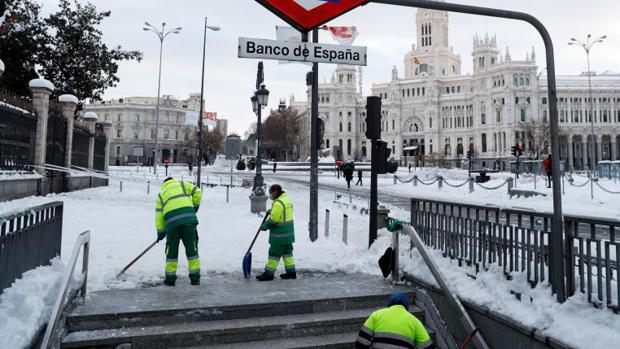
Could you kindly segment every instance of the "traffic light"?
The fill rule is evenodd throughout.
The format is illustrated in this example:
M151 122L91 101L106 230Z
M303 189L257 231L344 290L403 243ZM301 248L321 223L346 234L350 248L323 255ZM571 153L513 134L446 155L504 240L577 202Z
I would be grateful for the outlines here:
M473 158L473 151L469 150L467 152L467 159L470 160Z
M512 156L518 157L516 156L518 156L517 153L517 146L512 146L511 148L511 152Z
M381 141L375 141L375 148L373 152L376 157L376 170L377 174L388 174L388 161L391 154L391 150L388 146L387 142Z
M381 98L376 96L367 97L367 116L366 120L367 126L365 136L366 134L366 138L376 140L381 138Z
M525 150L525 148L523 144L521 144L518 148L518 156L522 156Z

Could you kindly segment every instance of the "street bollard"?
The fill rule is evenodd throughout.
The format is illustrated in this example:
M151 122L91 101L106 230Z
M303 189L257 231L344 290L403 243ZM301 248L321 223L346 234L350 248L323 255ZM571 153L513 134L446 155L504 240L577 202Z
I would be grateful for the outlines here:
M418 185L418 178L416 174L413 178L413 185L416 186Z
M397 183L397 175L394 175L393 180L393 184L396 185Z
M469 191L470 193L474 192L474 179L475 178L471 177L469 179Z
M326 238L329 236L329 226L330 214L330 210L328 209L326 209L325 216L325 225L324 234Z
M227 186L226 187L226 203L229 203L229 188L231 187Z
M121 179L120 184L120 192L122 192L123 188L123 183Z
M438 188L441 189L443 188L443 177L438 177Z
M508 195L510 196L512 190L514 186L514 180L511 176L511 178L508 178L507 182L508 182L507 186L508 190Z
M345 245L349 244L348 243L348 215L344 214L343 217L343 231L342 238Z
M148 181L147 184L147 194L150 194L150 181Z

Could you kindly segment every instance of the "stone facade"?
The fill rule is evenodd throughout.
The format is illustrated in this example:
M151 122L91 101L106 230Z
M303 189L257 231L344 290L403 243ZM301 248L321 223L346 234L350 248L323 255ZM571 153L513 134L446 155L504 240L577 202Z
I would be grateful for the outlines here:
M85 111L92 111L97 113L100 122L111 123L109 134L111 134L109 163L113 165L125 165L130 163L134 164L138 161L143 164L152 164L155 143L156 106L145 102L137 104L125 102L133 99L129 98L121 102L117 101L85 105ZM162 103L159 113L159 144L162 156L160 162L167 157L171 163L180 162L186 162L193 150L188 147L188 143L196 129L193 123L189 124L187 118L188 109L168 106ZM134 154L134 148L142 148L144 155L138 159Z
M539 70L533 48L522 60L513 59L508 48L501 54L494 36L473 37L473 74L462 74L461 58L449 45L449 18L446 12L421 9L416 14L417 41L404 58L404 76L394 67L389 81L372 85L372 94L382 98L382 137L392 149L393 158L403 160L418 155L439 157L454 161L464 158L469 150L474 151L474 156L487 166L499 158L503 164L511 159L510 150L512 145L521 144L525 145L527 157L540 157L547 149L535 149L534 142L526 133L527 124L543 125L549 118L546 77ZM588 165L589 151L586 145L592 127L588 115L588 74L593 84L595 150L597 160L618 160L620 135L620 74L608 73L598 75L585 73L575 76L557 76L562 158L573 168L583 168ZM322 83L319 88L319 114L325 128L324 147L343 159L370 160L370 143L365 137L365 101L357 84L360 77L353 66L338 66L329 83ZM309 102L299 102L292 100L291 105L309 118ZM302 157L309 156L309 136L304 140L306 152ZM309 128L309 120L301 123Z

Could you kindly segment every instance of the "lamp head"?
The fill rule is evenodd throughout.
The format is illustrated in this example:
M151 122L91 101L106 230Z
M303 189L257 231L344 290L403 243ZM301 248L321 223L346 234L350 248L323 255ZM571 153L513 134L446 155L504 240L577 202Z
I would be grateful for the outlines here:
M258 98L259 105L262 107L266 107L268 104L269 92L270 91L266 89L264 83L260 88L256 93L256 94Z
M251 98L252 108L254 113L256 114L258 111L259 107L258 98L255 93Z

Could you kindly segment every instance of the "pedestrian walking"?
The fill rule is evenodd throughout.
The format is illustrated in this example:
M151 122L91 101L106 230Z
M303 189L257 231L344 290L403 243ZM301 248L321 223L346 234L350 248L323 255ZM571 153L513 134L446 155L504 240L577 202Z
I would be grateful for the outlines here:
M408 164L408 172L411 173L411 171L412 165L410 164Z
M192 285L200 285L200 261L197 248L198 238L197 228L198 222L196 214L201 203L202 195L200 188L188 182L180 181L170 177L164 181L156 201L156 225L158 242L166 238L166 256L165 279L164 284L168 286L175 286L178 263L178 253L180 242L183 242L188 262L189 276Z
M395 293L389 297L388 307L374 312L366 321L359 332L356 343L356 349L385 348L408 348L427 349L433 347L434 345L422 322L409 312L409 301L404 293Z
M552 182L552 159L551 155L547 155L549 156L543 160L543 167L545 172L547 176L547 180L548 184L547 188L551 188Z
M363 186L362 180L363 178L363 173L361 169L359 169L357 175L358 173L358 179L355 185Z
M277 164L274 159L273 166L273 172L275 173L277 168Z
M293 244L295 241L293 212L293 206L287 195L279 184L273 184L269 190L269 197L272 201L272 207L267 213L269 217L261 227L262 231L270 230L269 239L270 246L268 260L263 274L256 277L258 281L273 281L280 259L284 259L285 273L280 275L281 279L296 279L296 272L295 261L293 255Z

